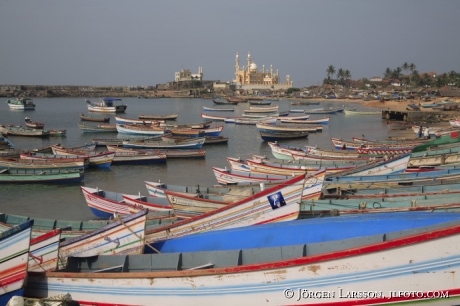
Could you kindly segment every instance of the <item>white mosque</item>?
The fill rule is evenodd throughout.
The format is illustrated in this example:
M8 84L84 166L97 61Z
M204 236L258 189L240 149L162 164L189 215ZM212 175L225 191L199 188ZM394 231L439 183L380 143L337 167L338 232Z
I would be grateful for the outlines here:
M286 82L281 84L279 77L279 69L274 73L272 64L270 66L270 70L266 70L264 64L261 71L258 70L256 63L252 61L250 53L248 53L247 62L247 67L244 66L240 67L239 59L239 55L237 51L236 58L236 67L235 78L234 83L236 83L237 87L243 89L285 89L293 87L293 83L290 79L290 75L286 75Z

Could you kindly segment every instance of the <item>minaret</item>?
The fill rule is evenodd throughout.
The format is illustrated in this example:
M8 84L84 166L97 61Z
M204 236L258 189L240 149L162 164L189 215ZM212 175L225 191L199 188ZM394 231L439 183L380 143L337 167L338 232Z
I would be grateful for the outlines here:
M263 65L262 72L265 73L265 65Z
M270 65L270 76L273 77L273 67L274 66Z
M237 51L236 56L236 63L235 67L236 69L235 76L235 80L238 80L239 66L239 54Z
M249 72L251 61L251 56L249 51L248 53L248 59L247 57L248 65L247 63L248 72Z

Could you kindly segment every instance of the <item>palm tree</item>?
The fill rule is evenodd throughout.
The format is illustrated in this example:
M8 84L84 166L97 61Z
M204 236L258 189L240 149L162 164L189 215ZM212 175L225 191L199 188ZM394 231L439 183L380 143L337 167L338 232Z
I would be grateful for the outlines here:
M406 71L408 71L410 66L409 65L406 61L401 67L402 71L408 72Z
M334 75L336 71L334 66L332 65L331 65L327 68L326 72L327 72L328 79L330 79L330 77Z
M421 79L419 74L417 70L414 70L411 75L411 82L414 86L418 86L420 82Z
M409 66L409 69L412 73L417 70L415 69L417 68L415 64L413 63L412 62Z
M387 67L384 74L384 79L386 79L390 78L391 74L392 76L392 71L391 69Z
M347 70L345 70L344 75L345 79L348 80L352 78L350 77L352 77L350 72L347 68Z
M391 77L395 79L398 79L398 81L401 77L401 71L402 71L401 67L398 67L394 70L393 71Z

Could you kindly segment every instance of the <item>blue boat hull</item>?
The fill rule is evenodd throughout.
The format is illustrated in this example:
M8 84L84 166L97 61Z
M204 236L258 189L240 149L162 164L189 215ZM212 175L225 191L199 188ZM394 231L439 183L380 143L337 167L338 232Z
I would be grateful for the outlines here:
M19 296L23 297L24 295L24 288L14 291L10 292L9 292L0 296L0 305L7 305L10 299L14 296Z
M91 211L96 217L105 219L106 220L107 220L114 216L113 215L112 213L107 212L91 207L89 207Z
M438 212L402 212L396 213L387 213L362 214L323 218L307 219L224 230L213 231L152 243L153 247L163 253L176 252L187 252L221 250L233 250L251 248L260 248L284 246L347 239L406 230L458 220L460 222L460 213ZM145 252L150 252L150 248L145 248Z

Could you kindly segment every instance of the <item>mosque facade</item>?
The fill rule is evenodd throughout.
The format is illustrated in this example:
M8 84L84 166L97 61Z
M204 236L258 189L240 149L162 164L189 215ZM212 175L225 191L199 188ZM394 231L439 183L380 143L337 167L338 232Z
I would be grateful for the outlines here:
M286 89L294 86L291 80L289 75L286 75L286 80L284 83L280 82L279 69L274 72L272 64L270 65L270 69L266 69L264 64L262 67L262 70L259 70L255 62L252 61L250 52L248 53L247 62L247 66L240 66L239 55L237 51L236 58L236 63L235 67L236 69L234 82L238 88L245 89Z

